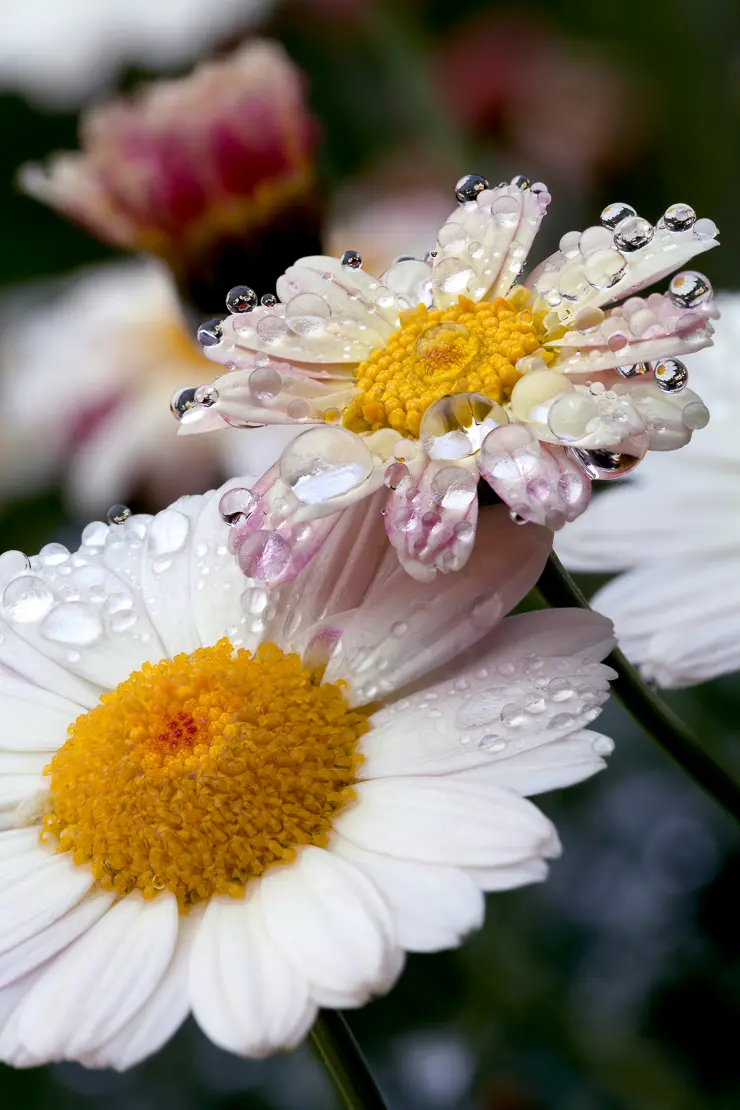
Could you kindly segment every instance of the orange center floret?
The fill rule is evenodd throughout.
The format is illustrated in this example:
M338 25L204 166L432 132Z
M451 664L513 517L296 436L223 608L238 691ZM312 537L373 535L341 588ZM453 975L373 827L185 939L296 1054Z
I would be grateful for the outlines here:
M523 290L507 300L475 303L463 296L450 308L430 311L423 304L401 314L401 327L391 335L384 347L376 349L357 369L357 385L360 392L343 413L344 425L359 433L389 426L404 435L418 436L422 415L432 403L446 395L467 392L480 393L499 404L507 401L520 374L514 366L525 355L542 354L543 331L540 318L526 308L527 295Z
M294 655L286 655L271 643L260 647L255 656L223 640L214 646L142 667L70 726L68 738L45 771L50 777L50 801L41 837L56 837L59 851L72 851L77 864L89 866L100 887L122 896L137 888L149 899L164 888L177 896L181 909L218 893L241 897L246 884L275 863L291 862L299 845L326 845L334 815L355 797L352 787L362 757L357 751L358 740L368 727L366 715L349 707L339 683L324 683Z

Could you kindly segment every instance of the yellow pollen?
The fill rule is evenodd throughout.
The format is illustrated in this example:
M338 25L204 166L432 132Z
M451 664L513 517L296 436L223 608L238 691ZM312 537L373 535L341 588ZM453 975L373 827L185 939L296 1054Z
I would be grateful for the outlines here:
M357 385L359 392L343 413L343 424L355 432L373 431L388 426L407 436L417 437L422 416L430 405L445 395L464 392L478 392L499 403L507 402L520 375L514 365L524 356L536 354L549 362L554 355L542 349L544 331L540 317L527 309L525 296L515 293L510 299L476 303L463 296L449 309L429 311L422 304L401 314L401 327L357 369Z
M40 838L56 838L59 852L72 851L76 864L89 866L100 888L122 896L138 888L147 899L166 889L176 896L181 909L219 893L241 898L246 884L273 864L291 861L300 845L326 846L334 816L354 798L353 783L363 758L357 751L358 740L369 727L365 713L349 708L340 683L324 683L293 654L287 655L271 643L260 647L254 656L223 639L216 645L154 664L145 664L70 726L68 739L45 770L50 777L50 801Z

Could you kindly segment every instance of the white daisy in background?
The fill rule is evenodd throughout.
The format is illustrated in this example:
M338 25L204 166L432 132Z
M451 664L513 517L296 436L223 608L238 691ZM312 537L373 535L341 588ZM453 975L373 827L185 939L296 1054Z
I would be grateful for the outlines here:
M722 293L716 301L723 315L717 346L691 360L691 370L701 376L702 392L711 408L712 420L706 432L671 462L661 456L651 457L633 480L598 497L586 515L558 538L558 552L569 569L596 572L625 571L593 596L593 605L613 619L622 649L640 666L646 678L666 687L688 686L740 669L740 533L738 527L740 448L737 431L740 408L740 377L737 372L737 352L740 341L740 296Z
M290 428L261 434L252 441L235 431L223 437L206 437L190 445L174 435L169 403L174 390L180 392L183 380L198 380L210 369L182 315L172 280L163 264L139 261L93 267L70 280L35 286L7 298L0 314L2 337L0 352L4 407L3 460L0 490L5 498L60 480L71 506L88 517L138 492L149 504L160 508L187 489L202 489L235 473L254 472L277 458L292 435ZM80 357L80 336L85 335L86 355Z
M79 105L89 95L111 84L126 66L172 67L194 58L228 36L253 24L270 6L267 0L220 0L216 5L205 0L169 0L165 3L152 3L148 0L127 0L126 4L102 3L97 0L66 0L62 5L49 0L4 0L0 9L0 88L16 90L55 108Z
M205 353L228 371L181 409L181 433L276 424L310 425L253 488L251 506L232 543L247 575L276 583L291 578L313 555L345 507L386 485L390 490L384 511L387 534L407 571L421 580L462 567L471 554L475 532L479 472L519 518L558 529L587 507L592 477L614 478L630 471L648 451L682 447L709 418L705 406L687 386L686 368L675 356L709 345L715 311L709 281L692 270L674 276L666 294L635 295L716 243L716 226L683 204L672 205L655 227L624 203L612 204L602 212L600 225L563 235L559 250L530 273L526 286L515 285L550 199L545 186L519 177L492 190L481 176L469 175L457 184L458 207L439 232L435 249L426 260L402 259L376 280L363 271L359 253L301 258L277 282L277 295L261 300L244 287L227 300L231 315L200 327ZM623 305L604 311L603 305L628 297Z
M159 515L88 525L77 553L52 543L29 561L17 551L1 557L0 714L0 1058L21 1067L61 1058L124 1069L160 1048L190 1012L213 1041L238 1054L259 1056L300 1041L321 1006L352 1007L389 988L401 971L404 951L429 951L454 946L484 918L484 893L543 879L559 847L554 827L524 796L582 780L601 768L612 742L587 730L607 695L610 670L598 662L613 644L608 620L581 610L536 612L497 622L536 580L549 550L550 533L534 526L516 528L501 505L482 514L479 543L466 574L447 578L440 587L410 581L384 543L378 505L344 513L321 553L298 582L271 592L245 577L227 551L228 522L238 519L244 489L231 483L216 492L180 500Z

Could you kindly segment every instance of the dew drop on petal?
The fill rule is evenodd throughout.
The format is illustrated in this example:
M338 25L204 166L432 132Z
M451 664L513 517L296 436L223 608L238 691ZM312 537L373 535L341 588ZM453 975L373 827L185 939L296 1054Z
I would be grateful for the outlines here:
M707 426L710 418L710 414L708 409L701 401L695 401L686 405L682 411L681 416L684 426L692 431L701 429Z
M653 364L655 380L663 392L674 393L683 390L688 382L688 370L682 361L672 358L665 358Z
M287 567L290 559L290 549L286 541L277 533L260 530L245 538L238 548L238 559L240 567L245 575L260 581L271 582L276 580Z
M615 202L606 206L603 210L600 216L600 220L603 226L613 231L623 220L636 215L636 210L630 205L620 202Z
M597 404L590 396L579 392L572 392L556 398L548 410L547 422L551 432L559 439L566 442L582 438L586 433L587 426L590 421L598 417L599 411Z
M171 555L181 550L187 539L190 529L190 519L178 510L170 508L158 513L153 519L149 527L149 551L155 557Z
M269 367L260 367L252 371L249 378L249 388L251 393L260 400L270 400L277 396L282 388L282 377L278 371Z
M462 459L476 454L487 434L497 427L508 424L508 417L502 406L481 394L473 393L462 393L442 397L429 406L421 420L419 437L426 452L433 459Z
M577 718L572 714L564 712L554 715L549 721L547 727L554 730L560 730L572 728L577 724Z
M243 522L253 509L255 501L254 496L250 490L242 487L234 487L223 494L219 502L219 513L226 524L232 526Z
M326 300L317 294L311 293L301 293L290 300L286 308L286 320L292 331L301 336L308 336L319 335L324 332L331 313L330 307Z
M6 587L3 594L3 606L8 617L16 622L22 623L39 621L50 611L54 603L54 596L50 588L43 579L33 575L23 575L12 580Z
M131 516L132 512L130 508L123 504L116 504L109 509L107 515L108 523L112 525L117 525L125 523Z
M466 509L476 497L477 489L477 478L462 467L451 466L442 468L435 474L431 484L432 492L434 499L443 509L450 509L462 511Z
M88 606L79 602L65 602L52 608L42 622L39 631L44 638L55 643L76 646L88 646L98 641L103 634L103 627L99 614Z
M465 292L469 281L474 277L474 272L469 263L457 257L449 257L440 261L435 267L433 273L435 283L442 292L457 295Z
M111 615L109 621L110 630L115 633L120 634L128 631L133 628L137 621L137 616L136 612L131 610L122 610Z
M309 429L297 436L285 449L279 463L281 478L300 501L306 504L316 504L347 493L363 483L371 474L373 467L372 455L363 440L352 432L338 427L323 426Z
M258 321L256 327L256 333L258 338L263 344L270 345L275 345L280 343L290 335L290 330L284 319L276 314L267 314Z

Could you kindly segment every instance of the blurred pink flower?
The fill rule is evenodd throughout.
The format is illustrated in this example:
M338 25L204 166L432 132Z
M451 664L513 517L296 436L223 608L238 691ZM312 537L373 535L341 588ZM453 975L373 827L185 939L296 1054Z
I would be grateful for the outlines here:
M306 107L304 78L279 45L256 40L225 59L203 63L184 79L157 82L132 96L95 108L82 117L80 151L56 153L46 166L30 165L21 168L20 184L29 193L79 223L101 239L125 248L146 251L161 256L188 287L193 301L208 310L217 307L210 299L213 285L224 294L238 279L227 271L248 257L251 270L269 289L272 260L275 256L275 279L281 270L280 243L289 241L291 258L298 242L313 250L318 246L318 215L312 155L318 136L318 126Z
M645 140L647 113L635 81L594 48L562 37L536 16L510 13L484 14L465 22L453 35L445 36L436 58L436 73L442 90L455 115L468 127L480 132L495 131L510 137L524 161L541 167L541 172L588 180L612 164L623 164L637 153Z

